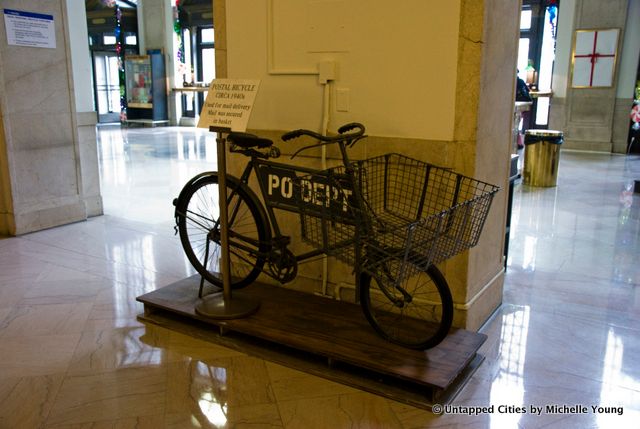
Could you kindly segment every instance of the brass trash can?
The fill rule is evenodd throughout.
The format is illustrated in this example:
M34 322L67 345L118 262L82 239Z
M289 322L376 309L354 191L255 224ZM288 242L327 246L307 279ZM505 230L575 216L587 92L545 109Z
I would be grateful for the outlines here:
M533 129L525 131L524 142L525 147L523 177L523 183L530 186L547 187L551 187L556 186L559 160L560 156L560 146L563 142L563 132L554 130Z

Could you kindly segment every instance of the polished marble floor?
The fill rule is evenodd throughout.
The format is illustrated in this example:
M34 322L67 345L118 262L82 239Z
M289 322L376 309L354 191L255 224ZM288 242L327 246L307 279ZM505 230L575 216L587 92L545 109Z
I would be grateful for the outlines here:
M87 221L13 238L0 239L0 428L279 428L410 428L433 427L508 428L637 428L640 416L640 196L633 193L633 179L640 179L640 158L563 152L557 188L516 187L510 255L502 306L482 330L489 338L480 351L487 358L452 404L458 413L491 406L493 412L472 416L461 414L434 414L297 371L136 320L142 309L135 297L193 274L173 233L171 201L188 177L215 166L215 142L209 133L186 128L128 129L110 127L99 129L99 152L105 215Z

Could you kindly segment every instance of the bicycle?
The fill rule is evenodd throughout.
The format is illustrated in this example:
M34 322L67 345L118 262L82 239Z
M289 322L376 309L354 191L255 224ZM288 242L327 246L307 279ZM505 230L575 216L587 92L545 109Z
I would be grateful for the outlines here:
M284 284L296 278L298 264L323 255L333 256L354 267L357 300L371 326L385 340L411 348L424 350L435 346L446 337L453 321L453 301L447 282L435 264L476 245L494 195L498 187L463 176L444 168L396 154L389 154L364 160L351 161L346 150L365 137L365 127L357 122L341 126L336 136L324 136L312 131L300 129L285 133L281 140L286 141L306 136L316 139L318 143L302 147L293 154L292 159L303 151L323 145L336 144L340 150L342 166L322 170L290 165L269 160L280 156L280 152L271 140L246 133L228 133L230 151L242 154L250 158L240 177L226 175L228 210L228 234L232 288L241 288L253 283L262 272ZM187 183L174 201L176 227L188 259L202 278L218 286L223 285L219 268L220 236L218 202L218 172L212 171L195 176ZM282 233L275 214L276 209L299 214L302 238L315 249L296 255L289 249L291 238ZM262 202L248 185L251 175L256 178Z

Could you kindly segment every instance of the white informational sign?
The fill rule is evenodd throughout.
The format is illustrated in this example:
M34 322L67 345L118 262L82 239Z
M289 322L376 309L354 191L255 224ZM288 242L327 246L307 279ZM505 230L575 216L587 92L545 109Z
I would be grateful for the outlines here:
M4 17L8 44L22 46L46 48L56 48L55 29L53 16L42 14L8 9L4 9Z
M202 128L217 127L228 128L233 131L240 132L246 131L248 122L253 106L254 101L260 84L260 80L226 79L215 79L211 83L204 105L201 112L197 127Z

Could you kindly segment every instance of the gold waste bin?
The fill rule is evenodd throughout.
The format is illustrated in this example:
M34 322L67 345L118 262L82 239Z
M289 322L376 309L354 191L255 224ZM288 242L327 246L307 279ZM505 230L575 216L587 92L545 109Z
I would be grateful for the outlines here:
M524 141L525 147L523 175L523 183L530 186L549 187L556 186L559 160L560 154L560 146L563 142L563 134L561 131L551 130L534 129L525 131Z

